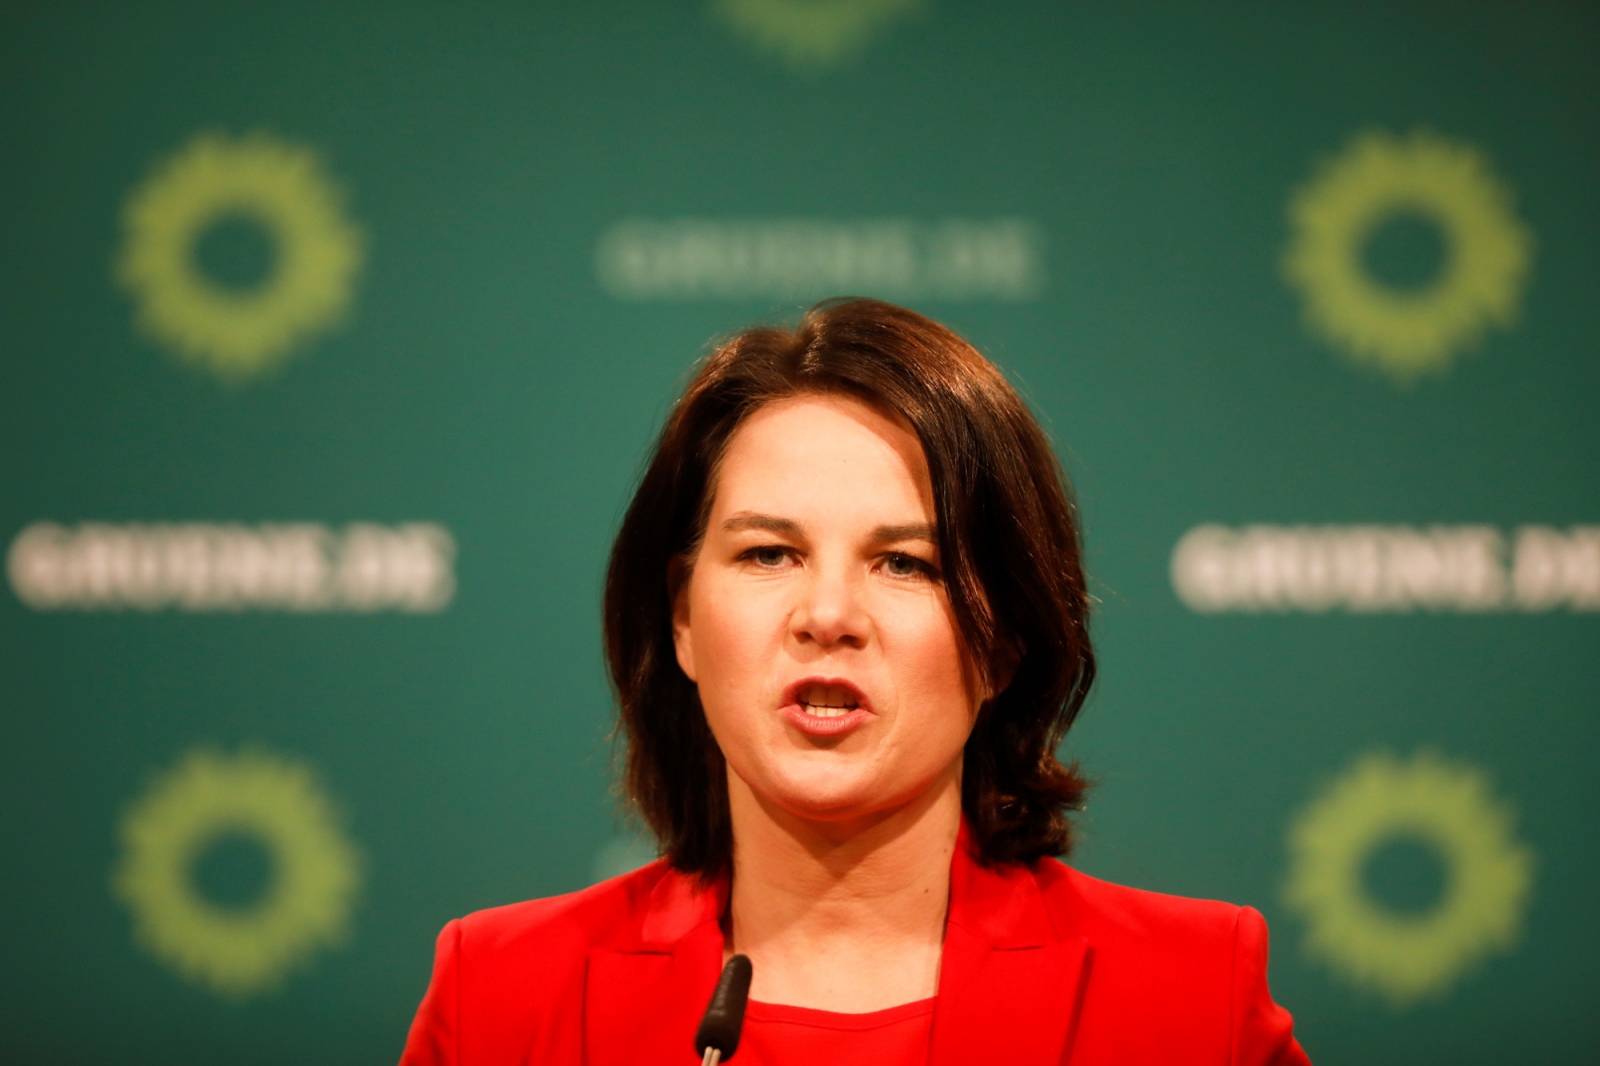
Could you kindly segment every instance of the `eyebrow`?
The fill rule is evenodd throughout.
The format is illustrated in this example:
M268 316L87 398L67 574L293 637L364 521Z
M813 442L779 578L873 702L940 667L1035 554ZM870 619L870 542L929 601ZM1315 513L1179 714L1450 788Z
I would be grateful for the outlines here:
M741 511L727 518L722 524L724 532L734 532L746 530L761 530L797 538L804 535L803 525L791 519L757 512ZM892 543L910 540L921 540L933 545L937 544L934 527L930 523L915 522L911 523L878 525L871 532L868 539L874 543Z

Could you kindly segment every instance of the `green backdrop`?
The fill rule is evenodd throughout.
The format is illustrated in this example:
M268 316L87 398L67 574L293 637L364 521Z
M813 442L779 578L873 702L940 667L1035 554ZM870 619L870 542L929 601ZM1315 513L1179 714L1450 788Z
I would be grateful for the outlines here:
M717 335L846 292L904 301L970 336L1016 380L1056 440L1082 502L1103 677L1066 747L1098 781L1075 863L1112 880L1258 905L1273 928L1272 984L1317 1062L1573 1061L1597 1049L1591 830L1600 597L1597 276L1595 9L1585 5L996 5L937 0L719 0L711 3L11 4L3 20L5 292L3 696L9 735L1 777L10 923L0 1054L21 1062L380 1062L397 1056L443 921L474 908L572 889L649 856L613 802L597 606L605 552L649 442L691 360Z

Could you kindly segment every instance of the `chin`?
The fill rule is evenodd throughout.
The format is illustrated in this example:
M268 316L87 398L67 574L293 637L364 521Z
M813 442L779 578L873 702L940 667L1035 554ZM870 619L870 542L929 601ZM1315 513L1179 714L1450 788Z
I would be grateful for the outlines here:
M841 820L870 813L882 804L882 793L865 775L840 772L837 767L820 772L814 770L786 774L776 777L770 798L780 807L795 817L819 821Z

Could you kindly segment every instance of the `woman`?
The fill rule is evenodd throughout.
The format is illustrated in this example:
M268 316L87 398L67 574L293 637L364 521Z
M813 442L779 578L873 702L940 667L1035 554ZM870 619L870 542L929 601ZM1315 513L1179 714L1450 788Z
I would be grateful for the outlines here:
M1054 756L1095 675L1074 511L1044 434L997 369L951 331L913 312L873 300L852 300L815 306L795 330L753 329L735 336L702 363L669 417L613 547L605 595L606 646L627 750L627 794L661 842L662 861L574 894L481 912L447 924L403 1063L697 1063L694 1033L723 963L735 951L751 958L755 974L737 1055L748 1065L788 1063L1306 1063L1266 984L1266 927L1256 910L1112 886L1060 864L1086 784Z

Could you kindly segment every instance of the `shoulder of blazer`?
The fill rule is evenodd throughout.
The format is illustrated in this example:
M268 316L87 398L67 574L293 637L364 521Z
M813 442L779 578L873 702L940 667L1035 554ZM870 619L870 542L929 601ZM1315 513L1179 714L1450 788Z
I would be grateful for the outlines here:
M1051 917L1079 933L1089 946L1091 974L1079 1041L1090 1060L1157 1061L1173 1049L1186 1048L1197 1062L1214 1053L1219 1061L1225 1061L1235 1025L1236 1002L1233 989L1238 959L1238 928L1245 909L1231 904L1139 889L1102 880L1052 860L1035 866Z
M1084 1061L1173 1061L1180 1049L1186 1061L1200 1061L1205 1048L1219 1061L1308 1066L1307 1057L1293 1037L1291 1015L1272 1000L1267 982L1268 934L1264 918L1252 907L1143 890L1107 882L1050 859L1033 867L1050 916L1084 937L1093 956L1090 1001L1078 1039Z
M574 1061L584 1042L585 1006L592 957L609 949L652 951L654 947L644 933L677 923L692 927L702 913L714 913L715 896L694 880L658 862L575 892L476 911L448 923L439 936L432 980L413 1024L402 1060L409 1066L477 1063Z
M1131 939L1156 941L1180 947L1225 947L1231 943L1242 907L1227 902L1182 896L1136 888L1103 880L1054 859L1045 859L1031 867L1048 910L1059 931L1081 935L1092 943Z
M697 887L692 880L673 870L663 861L659 861L573 892L478 910L459 919L462 955L471 959L478 972L502 971L511 966L524 973L549 972L567 960L580 964L588 951L596 946L637 944L647 929L646 916L664 909L671 915L696 906Z

